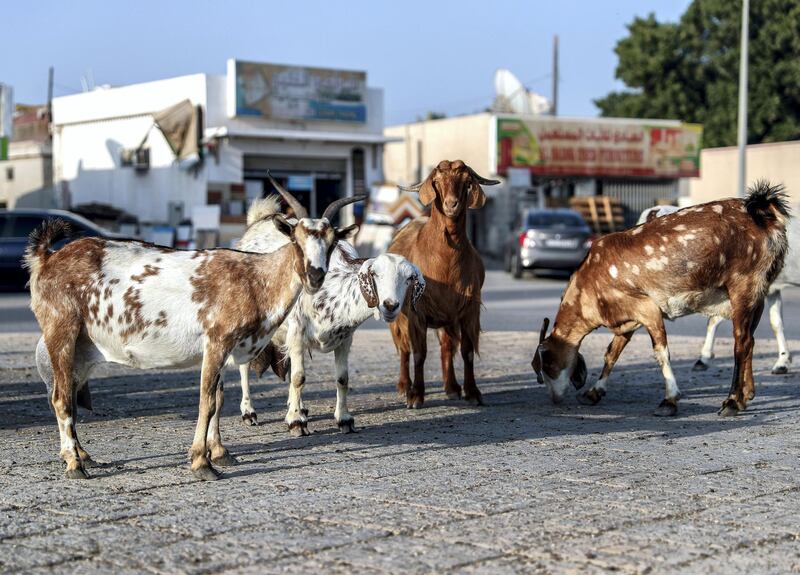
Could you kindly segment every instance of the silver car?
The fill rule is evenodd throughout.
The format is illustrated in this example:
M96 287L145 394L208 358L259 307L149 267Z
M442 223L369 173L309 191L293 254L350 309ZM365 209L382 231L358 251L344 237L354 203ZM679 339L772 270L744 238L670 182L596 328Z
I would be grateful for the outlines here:
M515 278L520 278L524 271L536 268L557 269L573 271L580 265L591 245L592 231L578 213L569 209L531 209L524 212L520 226L508 241L505 252L505 260L506 270L512 273Z

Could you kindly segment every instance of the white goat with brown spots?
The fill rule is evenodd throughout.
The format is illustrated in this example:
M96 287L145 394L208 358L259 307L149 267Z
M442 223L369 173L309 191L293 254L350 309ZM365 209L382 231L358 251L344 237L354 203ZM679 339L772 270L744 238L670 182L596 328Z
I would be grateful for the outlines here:
M69 232L65 222L51 219L31 235L25 261L30 271L31 307L44 333L36 354L41 374L51 389L49 396L59 427L62 457L68 478L88 478L85 468L92 460L78 440L75 422L76 401L90 406L87 380L93 366L104 360L140 368L184 367L201 365L199 414L190 454L192 472L202 480L216 479L220 476L212 464L226 465L234 462L220 437L219 418L223 401L221 373L228 357L241 364L259 355L286 317L303 289L310 294L320 289L326 275L331 248L350 231L333 228L329 221L340 207L364 197L340 199L329 206L322 219L302 218L294 224L277 215L272 219L278 231L290 240L285 246L268 255L225 249L178 251L139 242L88 238L77 240L52 253L50 247Z
M772 369L772 374L783 374L787 373L792 360L787 344L783 324L783 312L782 289L789 286L800 286L800 238L800 221L792 217L787 230L788 249L785 261L785 266L774 282L770 286L767 292L765 306L768 312L771 327L776 337L778 349L778 357ZM708 319L706 335L700 356L693 366L693 371L704 371L709 368L715 356L713 350L716 332L719 325L725 318L718 316L713 316ZM678 208L674 206L657 206L643 211L637 223L641 224L661 216L676 212ZM604 369L605 379L611 370Z
M302 392L305 382L305 354L314 351L335 354L337 399L334 416L340 431L347 433L354 430L354 419L346 406L349 383L348 359L354 331L371 316L389 323L395 320L408 293L412 293L412 308L423 292L426 284L419 269L401 256L383 253L374 258L360 259L352 245L340 239L333 251L326 277L321 289L314 294L303 294L264 352L250 364L259 375L270 366L281 379L286 373L285 358L289 359L290 379L286 422L291 434L297 436L308 435L308 412L303 403ZM248 211L248 229L239 243L240 248L248 251L269 252L282 247L288 241L275 227L273 219L278 210L277 200L273 197L258 201ZM241 412L244 423L257 425L257 416L250 399L248 363L240 366L242 391ZM289 201L296 215L304 210L297 201ZM291 196L273 179L273 184L288 201Z
M553 402L560 402L570 381L579 389L586 381L585 362L578 351L581 342L588 333L601 326L609 328L615 336L606 353L604 370L599 381L583 395L584 402L595 403L605 394L605 379L634 332L643 325L648 331L666 383L665 398L656 410L655 415L675 415L680 394L670 363L663 318L672 319L693 313L730 318L734 323L735 365L730 392L719 413L723 415L733 415L744 409L755 393L752 371L753 334L763 309L765 295L783 267L787 248L786 229L789 213L782 187L759 182L751 189L747 198L718 201L680 210L622 232L611 234L594 243L584 262L572 277L565 291L551 335L545 338L548 322L545 318L532 366L540 382L546 383Z

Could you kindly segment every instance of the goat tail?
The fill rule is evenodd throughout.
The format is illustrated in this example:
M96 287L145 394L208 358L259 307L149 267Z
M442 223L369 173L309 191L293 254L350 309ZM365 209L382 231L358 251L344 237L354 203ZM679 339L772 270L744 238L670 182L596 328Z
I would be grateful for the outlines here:
M38 275L41 265L49 256L49 251L53 244L62 239L70 237L72 232L70 224L65 220L56 218L46 220L29 235L28 245L25 251L23 259L23 266L28 269L31 277L31 281L34 281Z
M744 201L745 208L750 216L759 226L768 227L774 222L783 227L787 224L790 213L786 191L782 184L771 184L768 180L757 180L748 190L748 194Z
M248 227L257 222L275 214L280 213L280 198L276 195L273 194L265 198L254 200L248 210L246 222Z

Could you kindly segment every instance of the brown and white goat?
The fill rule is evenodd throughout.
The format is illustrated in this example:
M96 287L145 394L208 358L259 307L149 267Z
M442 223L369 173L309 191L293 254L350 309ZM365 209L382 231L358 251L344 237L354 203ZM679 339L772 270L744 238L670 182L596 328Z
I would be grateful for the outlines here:
M654 352L666 382L665 398L655 411L655 415L675 415L680 394L671 366L663 318L672 319L693 313L731 318L734 326L735 364L730 392L720 410L720 415L736 415L756 393L752 373L753 334L762 313L764 297L770 285L782 269L787 248L786 230L789 214L782 186L774 186L759 181L750 191L747 198L722 200L683 209L622 232L611 234L594 243L589 254L571 279L562 298L552 333L545 338L548 322L545 318L532 366L540 382L546 383L553 402L560 402L570 382L578 389L585 383L586 367L578 348L587 334L601 326L609 328L615 335L606 353L604 369L599 382L585 393L585 401L596 403L605 392L603 382L636 329L643 325L651 337Z
M322 286L333 245L350 231L333 228L329 219L341 206L364 197L337 199L322 219L301 218L297 223L289 223L280 215L272 216L276 226L291 242L268 255L224 249L177 251L140 242L87 238L77 240L52 253L51 246L69 232L66 222L51 219L31 235L25 261L30 271L31 306L43 332L37 355L40 371L51 389L50 399L59 427L62 457L68 478L85 478L91 459L78 440L75 422L76 402L87 406L89 374L93 366L105 360L140 368L185 367L202 364L199 412L193 444L189 452L193 474L206 481L220 476L212 464L226 465L234 462L219 435L219 416L223 402L221 374L228 356L243 364L260 354L294 305L302 289L313 294Z
M424 181L407 189L418 192L423 205L431 205L431 216L418 218L399 231L387 251L402 255L421 270L426 282L426 290L417 305L416 313L412 313L407 300L400 315L390 327L395 344L400 354L400 374L397 386L399 393L406 397L408 408L420 408L425 401L424 366L427 353L426 332L428 328L438 328L445 393L452 399L461 398L462 390L456 380L453 365L453 350L460 340L460 349L464 364L464 398L472 403L481 404L482 398L474 377L474 355L479 348L481 293L485 272L481 257L472 245L466 233L466 209L479 209L485 204L485 195L480 185L496 185L498 181L482 178L461 160L440 162ZM414 352L414 380L412 386L409 376L409 357Z

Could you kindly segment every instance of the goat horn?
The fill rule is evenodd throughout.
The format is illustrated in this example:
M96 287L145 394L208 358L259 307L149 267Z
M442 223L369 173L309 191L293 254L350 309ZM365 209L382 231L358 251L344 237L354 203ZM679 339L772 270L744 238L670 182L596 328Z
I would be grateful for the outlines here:
M359 196L354 196L337 199L327 206L322 216L330 221L343 206L353 203L365 200L368 196L364 195L357 195Z
M308 214L306 210L298 200L293 196L274 179L268 169L267 176L272 184L295 213L295 217L299 220L308 217Z
M423 183L421 182L410 186L403 186L399 185L397 186L399 190L406 192L418 192L420 189Z
M501 181L484 178L476 173L471 167L467 167L472 177L479 183L483 185L496 185L501 183Z
M540 331L539 343L541 344L544 340L546 336L547 330L549 326L549 322L550 322L549 318L545 317Z

